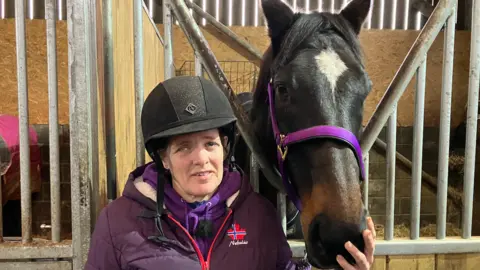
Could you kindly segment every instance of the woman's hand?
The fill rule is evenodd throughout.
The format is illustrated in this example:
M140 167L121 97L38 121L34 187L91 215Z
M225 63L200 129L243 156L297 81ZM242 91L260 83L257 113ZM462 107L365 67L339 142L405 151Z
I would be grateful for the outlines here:
M375 240L376 234L373 221L372 221L371 217L367 217L367 223L368 229L363 231L363 235L365 243L365 254L361 252L353 245L349 242L345 243L345 247L354 258L356 262L355 266L348 263L343 256L339 255L337 256L337 260L340 265L346 270L369 270L372 265L374 260Z

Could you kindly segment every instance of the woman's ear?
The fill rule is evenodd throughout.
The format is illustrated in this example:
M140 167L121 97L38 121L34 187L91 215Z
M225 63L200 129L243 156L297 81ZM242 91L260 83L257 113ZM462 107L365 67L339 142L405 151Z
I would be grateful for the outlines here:
M166 150L162 150L164 149L158 151L159 156L162 162L162 164L165 169L169 169L168 162L169 164L169 162L168 158L166 154Z

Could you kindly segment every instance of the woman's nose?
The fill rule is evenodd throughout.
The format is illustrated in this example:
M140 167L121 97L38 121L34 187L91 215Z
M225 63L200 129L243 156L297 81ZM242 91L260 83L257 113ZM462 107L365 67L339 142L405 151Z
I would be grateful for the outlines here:
M204 165L202 164L208 163L209 158L208 157L208 151L205 149L199 149L197 152L196 150L193 159L195 164Z

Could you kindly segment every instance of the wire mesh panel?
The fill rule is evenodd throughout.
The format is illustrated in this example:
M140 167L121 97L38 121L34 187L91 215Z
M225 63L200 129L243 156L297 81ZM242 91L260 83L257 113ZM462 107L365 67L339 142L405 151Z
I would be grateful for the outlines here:
M227 77L230 84L236 94L243 92L250 92L255 86L258 76L259 69L252 63L248 61L219 61L222 69ZM185 61L176 71L176 76L185 76L183 75L194 76L195 74L195 61ZM203 73L205 78L210 79L206 70L202 67Z

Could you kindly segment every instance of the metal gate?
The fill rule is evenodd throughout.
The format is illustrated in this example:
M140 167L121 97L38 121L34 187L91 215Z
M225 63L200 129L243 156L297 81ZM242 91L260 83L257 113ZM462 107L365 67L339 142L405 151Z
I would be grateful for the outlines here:
M15 1L16 66L17 70L20 161L21 211L21 239L3 238L0 244L0 269L82 269L84 264L89 245L95 197L95 190L97 185L97 152L96 99L96 48L95 23L96 5L94 0L77 0L67 1L65 10L68 26L68 79L70 102L69 101L70 158L72 229L72 239L61 239L60 182L58 104L57 52L56 46L57 38L56 31L55 0L45 0L45 6L48 68L49 139L51 224L46 226L51 229L51 237L47 239L40 239L32 237L32 195L30 191L30 179L29 118L28 81L26 33L26 9L24 1Z

